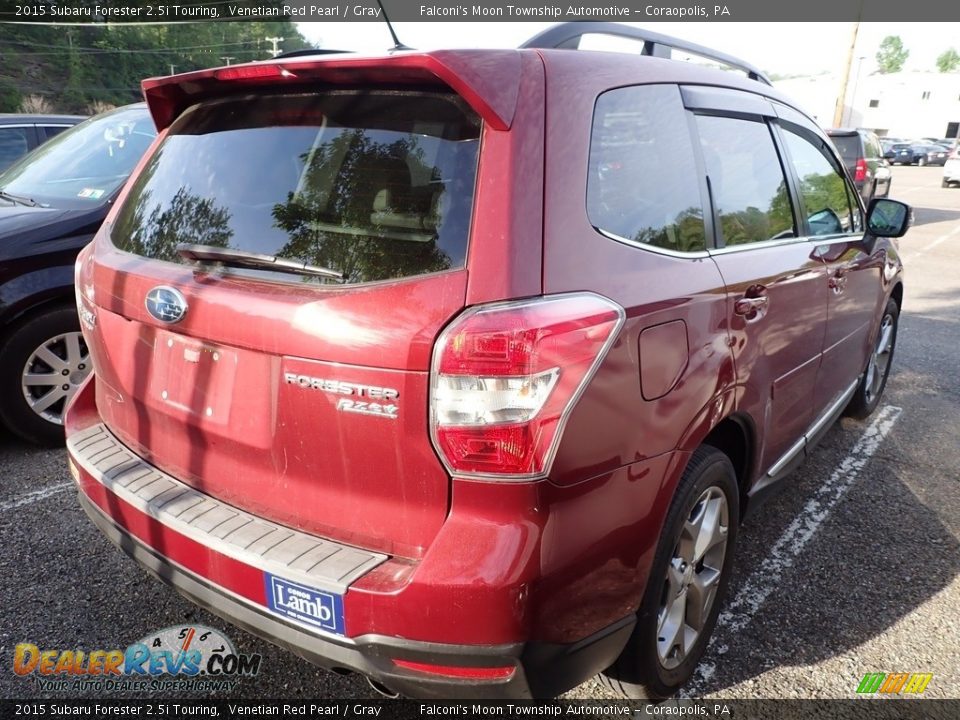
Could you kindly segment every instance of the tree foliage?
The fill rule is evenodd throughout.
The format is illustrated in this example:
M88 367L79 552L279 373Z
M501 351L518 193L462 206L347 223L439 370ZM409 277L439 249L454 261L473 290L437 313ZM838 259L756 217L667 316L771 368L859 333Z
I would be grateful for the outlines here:
M48 99L57 111L83 113L96 102L119 105L141 100L140 81L144 78L207 68L221 65L270 58L272 46L266 37L282 37L281 50L286 51L310 47L291 22L227 22L210 21L184 24L129 25L117 24L92 24L83 26L5 25L0 33L0 111L16 111L21 97L39 95Z
M899 36L888 36L883 39L876 55L876 59L879 66L879 72L884 74L899 72L903 67L909 55L909 51L904 46L902 41Z
M936 60L936 66L941 73L946 73L955 72L960 66L960 54L954 48L950 48L938 56Z

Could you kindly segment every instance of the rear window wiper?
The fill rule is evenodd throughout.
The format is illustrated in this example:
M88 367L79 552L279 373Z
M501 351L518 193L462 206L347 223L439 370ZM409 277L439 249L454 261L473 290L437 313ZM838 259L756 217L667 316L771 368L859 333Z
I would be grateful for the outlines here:
M176 252L182 257L199 263L210 262L229 267L242 267L316 276L343 281L343 274L334 270L284 258L211 246L181 243L176 246Z
M38 207L40 204L34 200L28 197L20 196L7 192L0 187L0 197L25 206L32 207Z

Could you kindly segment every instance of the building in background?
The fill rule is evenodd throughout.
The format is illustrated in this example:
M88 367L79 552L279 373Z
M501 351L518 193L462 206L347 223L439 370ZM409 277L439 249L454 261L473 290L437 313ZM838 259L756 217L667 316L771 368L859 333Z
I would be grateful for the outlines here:
M874 73L857 77L857 69L854 65L854 72L848 85L848 96L844 109L842 126L869 128L881 136L915 139L926 137L941 138L956 138L960 133L960 73L947 73L912 71L888 74ZM814 76L786 79L774 83L777 88L794 98L812 113L823 127L832 127L836 99L842 79L834 73Z

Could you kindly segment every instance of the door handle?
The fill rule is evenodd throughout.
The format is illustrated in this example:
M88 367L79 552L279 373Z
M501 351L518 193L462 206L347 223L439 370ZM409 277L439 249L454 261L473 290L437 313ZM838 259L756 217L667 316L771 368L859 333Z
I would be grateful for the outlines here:
M737 300L734 307L735 313L739 315L744 316L749 320L755 319L765 312L769 305L769 299L766 295L756 297L744 297Z
M847 275L852 271L856 269L857 265L853 263L850 263L839 266L836 270L828 279L828 286L833 290L835 294L840 294L844 292L847 281Z

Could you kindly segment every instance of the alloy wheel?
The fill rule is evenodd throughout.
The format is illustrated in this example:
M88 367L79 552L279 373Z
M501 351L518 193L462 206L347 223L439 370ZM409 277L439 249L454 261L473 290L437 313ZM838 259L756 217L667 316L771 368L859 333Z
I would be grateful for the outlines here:
M718 486L711 486L705 490L697 500L685 522L667 569L657 621L657 651L661 665L668 670L680 665L699 639L710 615L720 582L726 552L729 526L729 511L725 494Z
M881 322L876 345L868 363L865 385L865 398L868 404L873 402L874 398L880 393L889 368L893 345L895 324L892 315L886 313Z
M25 363L21 377L21 387L28 405L34 413L53 424L62 425L65 406L90 372L91 366L88 349L80 332L75 331L61 334L48 339L32 352Z

